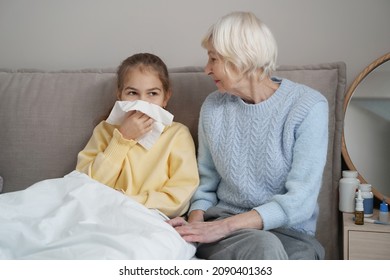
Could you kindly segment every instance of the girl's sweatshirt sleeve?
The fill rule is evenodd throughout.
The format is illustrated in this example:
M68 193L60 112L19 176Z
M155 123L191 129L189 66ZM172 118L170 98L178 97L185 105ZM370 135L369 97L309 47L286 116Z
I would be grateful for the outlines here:
M150 190L131 197L142 204L149 208L157 208L171 218L185 214L187 211L189 206L189 202L199 183L199 175L197 165L195 149L193 139L187 127L182 126L180 128L173 138L170 147L169 163L167 167L168 169L169 178L162 187L155 190Z
M122 168L122 164L128 152L136 143L136 141L124 139L118 129L104 121L96 126L90 139L84 149L79 152L77 160L76 170L84 173L103 184L114 187Z

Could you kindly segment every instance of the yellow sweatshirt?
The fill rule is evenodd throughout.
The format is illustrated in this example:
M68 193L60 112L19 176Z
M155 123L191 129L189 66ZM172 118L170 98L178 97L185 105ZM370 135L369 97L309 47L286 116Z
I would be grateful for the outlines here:
M197 167L194 143L191 135L187 127L179 123L173 122L171 126L165 128L159 139L150 150L145 149L135 141L124 139L117 127L103 121L95 127L91 138L84 149L78 155L76 170L85 173L96 180L115 189L123 192L148 208L156 208L168 216L173 217L184 214L188 209L190 199L199 183L199 176Z

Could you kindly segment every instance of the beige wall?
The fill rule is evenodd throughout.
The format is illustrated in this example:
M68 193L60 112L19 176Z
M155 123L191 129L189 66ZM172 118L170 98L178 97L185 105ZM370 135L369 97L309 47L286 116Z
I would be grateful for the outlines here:
M13 68L38 68L46 70L74 69L100 67L116 67L122 59L135 52L152 52L161 56L170 67L193 65L204 65L206 58L205 52L200 46L200 39L210 25L219 17L233 10L251 10L271 28L279 44L279 64L307 64L323 62L342 61L347 63L348 86L364 67L383 54L390 51L390 1L386 0L243 0L111 0L102 1L86 0L0 0L0 67Z

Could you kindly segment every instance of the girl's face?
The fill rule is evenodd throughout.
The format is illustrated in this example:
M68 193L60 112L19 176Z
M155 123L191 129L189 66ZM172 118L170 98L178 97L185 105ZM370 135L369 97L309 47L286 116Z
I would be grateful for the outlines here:
M165 92L162 84L159 78L157 73L151 70L147 69L143 69L142 71L138 68L132 68L127 71L124 81L123 88L121 91L118 91L118 99L122 101L133 101L140 100L155 104L164 107L166 106L171 94L170 92Z
M237 71L231 67L230 67L229 71L230 75L229 76L225 70L225 63L221 57L220 57L212 46L207 48L208 54L208 61L205 67L205 73L211 77L214 81L219 91L223 93L226 92L234 93L237 86L239 82L241 77Z

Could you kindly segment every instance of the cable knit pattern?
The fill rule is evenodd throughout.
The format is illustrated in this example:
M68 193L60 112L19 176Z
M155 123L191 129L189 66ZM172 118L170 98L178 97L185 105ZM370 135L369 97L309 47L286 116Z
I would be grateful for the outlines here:
M314 235L318 210L317 199L321 184L322 174L326 159L328 135L328 107L326 99L318 92L306 86L285 79L281 80L273 79L281 84L279 88L267 101L256 104L248 104L233 95L214 92L207 98L202 107L199 125L199 152L198 161L201 178L200 185L192 200L191 210L199 209L206 210L213 205L239 213L255 209L262 216L265 230L281 227L291 228Z

